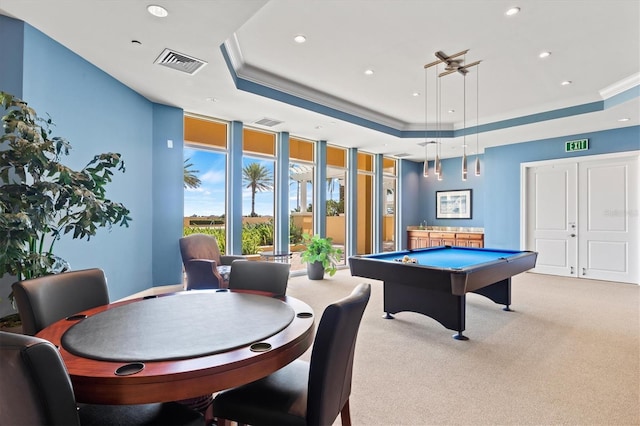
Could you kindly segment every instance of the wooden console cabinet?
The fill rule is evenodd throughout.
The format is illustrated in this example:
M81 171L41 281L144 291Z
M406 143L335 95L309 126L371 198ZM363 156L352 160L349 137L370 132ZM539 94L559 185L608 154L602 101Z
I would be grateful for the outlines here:
M452 232L439 232L429 231L429 247L441 246L446 245L452 246L456 245L456 234Z
M467 247L481 248L484 246L483 242L484 234L480 233L456 233L456 246Z
M408 230L408 249L413 249L446 245L455 246L481 248L484 246L484 234L477 232L455 232L445 231L423 230Z
M408 231L408 248L411 249L429 247L429 232L422 230L417 230L415 231Z

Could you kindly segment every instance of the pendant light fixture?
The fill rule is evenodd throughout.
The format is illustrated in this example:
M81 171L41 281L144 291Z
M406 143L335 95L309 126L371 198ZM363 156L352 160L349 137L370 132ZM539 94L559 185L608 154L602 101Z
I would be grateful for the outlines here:
M425 152L425 159L423 169L423 175L424 177L428 177L429 175L429 171L428 154L428 150L427 148L429 143L426 141L424 142Z
M463 152L461 169L461 173L462 181L467 181L467 171L466 140L466 73L463 77Z
M437 109L436 113L437 127L437 138L436 153L434 169L437 176L438 180L442 180L442 171L440 155L441 121L441 87L440 80L438 77L438 67L436 64L436 71L435 75L436 81L436 99Z
M464 106L463 129L463 143L462 172L462 181L466 180L467 176L466 136L466 75L469 71L467 69L477 65L482 61L475 61L466 65L466 54L469 49L451 55L447 55L442 51L435 51L436 61L423 65L425 69L436 66L436 101L437 109L436 113L438 138L437 139L436 154L434 162L434 171L439 181L443 179L443 173L440 155L441 153L441 90L440 77L454 73L460 73L465 77L464 84ZM476 158L475 171L476 175L480 175L480 168L479 157L477 153ZM438 70L439 63L445 65L444 71L440 74ZM477 125L476 123L476 145L478 145ZM458 58L464 55L463 59ZM426 86L426 77L425 79L425 88Z
M479 136L479 128L478 124L479 112L479 72L480 66L476 70L476 88L477 92L476 97L476 147L475 170L475 176L481 176L480 162L479 155L480 155L479 148L479 141L478 143Z
M428 112L427 79L427 71L425 68L424 72L425 84L424 91L424 95L425 103L424 101L425 129L424 147L425 149L425 157L423 169L423 176L428 178L429 174L428 149L428 117L427 110Z

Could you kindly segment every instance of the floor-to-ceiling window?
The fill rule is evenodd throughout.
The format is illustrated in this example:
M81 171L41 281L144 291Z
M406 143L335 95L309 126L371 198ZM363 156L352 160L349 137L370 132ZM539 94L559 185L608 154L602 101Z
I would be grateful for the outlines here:
M346 245L346 224L345 207L347 150L343 148L334 146L327 145L327 156L326 174L327 178L326 187L326 230L327 236L332 238L332 242L336 245L344 249ZM343 256L341 260L342 265L346 262L346 256Z
M276 177L277 146L275 133L244 127L243 132L242 167L242 254L255 254L274 244L274 227L280 224L275 217L275 185L288 185L289 204L289 243L295 245L303 233L314 234L313 211L314 191L325 190L326 204L325 228L327 236L332 238L335 245L346 248L348 205L346 194L348 149L327 144L326 161L326 181L318 185L314 180L316 161L314 157L315 142L292 137L289 141L289 181L278 183ZM227 174L227 123L195 116L185 116L185 228L208 229L219 234L218 239L223 247L225 242ZM381 237L383 250L388 251L396 249L397 166L395 158L383 157L382 170L376 171L374 154L357 152L357 205L355 223L355 248L357 254L373 253L376 243L373 239L374 200L381 200L383 207ZM383 175L383 189L381 194L374 194L375 172Z
M314 231L313 216L312 211L313 207L314 175L314 142L304 140L290 137L289 146L289 210L290 214L289 233L289 243L294 246L302 243L302 235L307 234L312 235ZM303 265L299 261L299 252L294 250L292 258L292 270L303 269Z
M290 160L289 171L289 202L291 218L290 243L294 244L302 241L299 238L303 233L314 234L312 208L314 185L314 143L309 141L294 138L290 138L290 151L289 156Z
M243 187L242 196L243 230L242 237L242 254L254 254L259 252L262 246L272 246L274 242L274 219L275 159L276 153L275 146L276 134L248 128L243 128L242 183Z
M397 190L397 165L395 159L388 157L383 157L383 192L382 197L384 209L382 223L382 247L383 251L394 251L396 248L396 210L397 202L396 198Z
M184 162L184 234L199 232L209 233L216 236L221 251L225 252L226 229L225 225L226 191L227 186L226 175L227 141L227 123L193 116L184 116L184 137L185 145L183 150Z
M367 254L373 252L373 219L374 197L374 156L368 153L358 152L357 169L357 186L358 190L357 215L357 241L356 250L357 254Z

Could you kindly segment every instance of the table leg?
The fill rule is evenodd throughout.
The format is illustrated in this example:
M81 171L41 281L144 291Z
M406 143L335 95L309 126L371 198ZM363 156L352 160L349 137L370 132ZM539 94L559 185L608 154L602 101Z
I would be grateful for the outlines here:
M507 278L485 287L472 291L474 293L479 294L488 298L498 304L505 305L504 311L510 311L509 307L511 303L511 278Z
M383 289L385 318L393 318L392 314L404 311L416 312L431 317L448 329L458 332L456 340L467 340L462 334L465 329L466 299L465 295L459 296L439 291L434 291L426 288L422 285L410 285L394 282L384 281Z

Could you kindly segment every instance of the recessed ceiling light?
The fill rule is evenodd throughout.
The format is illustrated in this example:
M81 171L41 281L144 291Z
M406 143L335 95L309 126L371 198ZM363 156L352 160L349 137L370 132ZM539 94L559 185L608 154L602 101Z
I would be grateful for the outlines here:
M365 75L372 75L374 74L374 70L370 69L366 69L364 72Z
M168 12L164 7L157 5L151 5L147 6L147 11L154 16L159 17L164 17L168 16Z
M619 122L626 122L630 120L630 118L625 118L627 117L618 119Z
M562 86L566 86L572 84L572 81L568 80L564 80L566 81L562 81L561 84Z
M539 58L546 58L550 56L551 54L552 53L548 51L544 51L539 54Z
M305 43L306 41L306 37L303 35L297 35L294 37L294 41L297 43Z
M512 16L520 12L520 8L518 7L512 7L506 11L506 15L508 16Z

